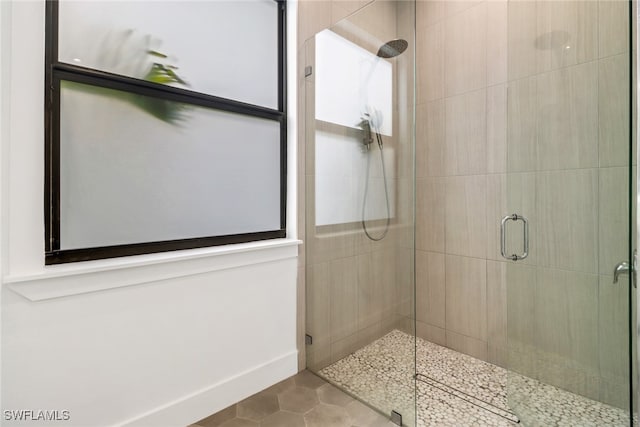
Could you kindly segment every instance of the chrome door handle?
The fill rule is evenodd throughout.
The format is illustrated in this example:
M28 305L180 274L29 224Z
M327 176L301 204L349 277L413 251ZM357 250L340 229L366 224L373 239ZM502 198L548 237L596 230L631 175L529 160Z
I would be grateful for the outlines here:
M501 221L501 254L504 258L515 261L526 259L528 255L529 245L529 241L528 220L524 216L520 215L514 213L514 214L503 217ZM515 254L509 255L506 254L506 222L510 220L513 221L522 221L523 223L524 236L523 240L523 253L520 255Z
M614 269L614 275L613 284L618 283L619 277L622 274L626 274L628 275L631 270L631 268L628 262L624 261L617 264Z
M613 280L614 284L618 283L619 277L621 274L625 274L629 275L631 272L632 278L632 282L635 289L637 286L637 274L636 276L637 268L637 250L634 250L633 255L633 265L630 265L628 261L623 261L617 264L614 269Z

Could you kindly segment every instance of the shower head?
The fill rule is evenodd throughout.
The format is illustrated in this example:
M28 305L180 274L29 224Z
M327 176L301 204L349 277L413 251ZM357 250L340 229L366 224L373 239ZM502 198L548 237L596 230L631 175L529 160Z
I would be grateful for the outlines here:
M404 52L408 46L408 42L403 39L396 39L388 42L381 46L377 52L377 56L381 58L392 58L397 56Z

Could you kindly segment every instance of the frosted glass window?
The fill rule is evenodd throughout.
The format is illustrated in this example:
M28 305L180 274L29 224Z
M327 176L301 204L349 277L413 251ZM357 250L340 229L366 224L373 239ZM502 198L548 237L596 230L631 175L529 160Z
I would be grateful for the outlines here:
M280 123L276 121L229 113L111 89L64 81L61 85L60 114L60 250L257 232L280 229L280 173Z
M316 44L316 118L323 121L357 129L364 113L377 117L375 124L380 129L380 133L391 136L393 119L392 112L392 64L329 30L324 30L315 36Z
M59 1L58 58L61 62L151 81L162 81L173 86L271 108L278 108L278 3L272 0L214 1L85 1Z
M370 161L368 197L364 212L366 220L378 220L387 218L387 214L384 188L385 182L382 171L380 152L376 147L369 152L363 150L361 135L355 131L348 135L317 130L315 136L315 162L316 178L315 182L316 222L317 226L358 222L362 221L362 212L364 197L365 181L367 177L367 161ZM386 185L389 193L390 217L394 218L395 194L395 180L391 177L395 176L395 150L387 145L384 149L384 158L387 175Z

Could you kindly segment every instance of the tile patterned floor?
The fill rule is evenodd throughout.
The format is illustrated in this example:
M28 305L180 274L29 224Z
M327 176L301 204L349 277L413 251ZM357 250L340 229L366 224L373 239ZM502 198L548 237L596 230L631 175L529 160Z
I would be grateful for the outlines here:
M628 417L625 411L570 393L526 377L509 373L504 369L396 330L319 372L322 377L346 390L349 395L308 371L304 371L220 412L198 422L190 427L396 427L389 419L352 398L350 394L380 409L388 415L394 409L402 414L406 425L422 427L515 426L507 400L507 383L511 405L517 403L516 410L526 427L574 427L629 426ZM414 356L418 367L419 381L413 381ZM415 424L414 400L417 395L417 424Z
M197 422L189 427L398 427L380 414L308 371L304 371L217 413Z
M517 424L510 421L510 409L507 403L507 383L509 383L510 403L521 402L516 408L526 426L629 426L627 412L571 393L526 377L507 372L507 370L395 330L380 339L320 371L320 375L350 393L387 413L394 409L406 416L408 426L413 424L411 418L414 396L413 366L414 348L420 381L417 381L417 427L476 426L512 426ZM474 396L482 400L476 400L468 396Z

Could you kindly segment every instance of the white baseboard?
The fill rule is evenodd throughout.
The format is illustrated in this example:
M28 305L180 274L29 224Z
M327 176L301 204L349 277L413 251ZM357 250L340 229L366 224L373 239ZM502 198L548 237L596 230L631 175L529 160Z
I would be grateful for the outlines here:
M158 407L146 413L118 424L119 426L128 427L184 427L221 410L266 388L297 373L297 351L293 351L280 357L221 381L206 388L164 405Z

